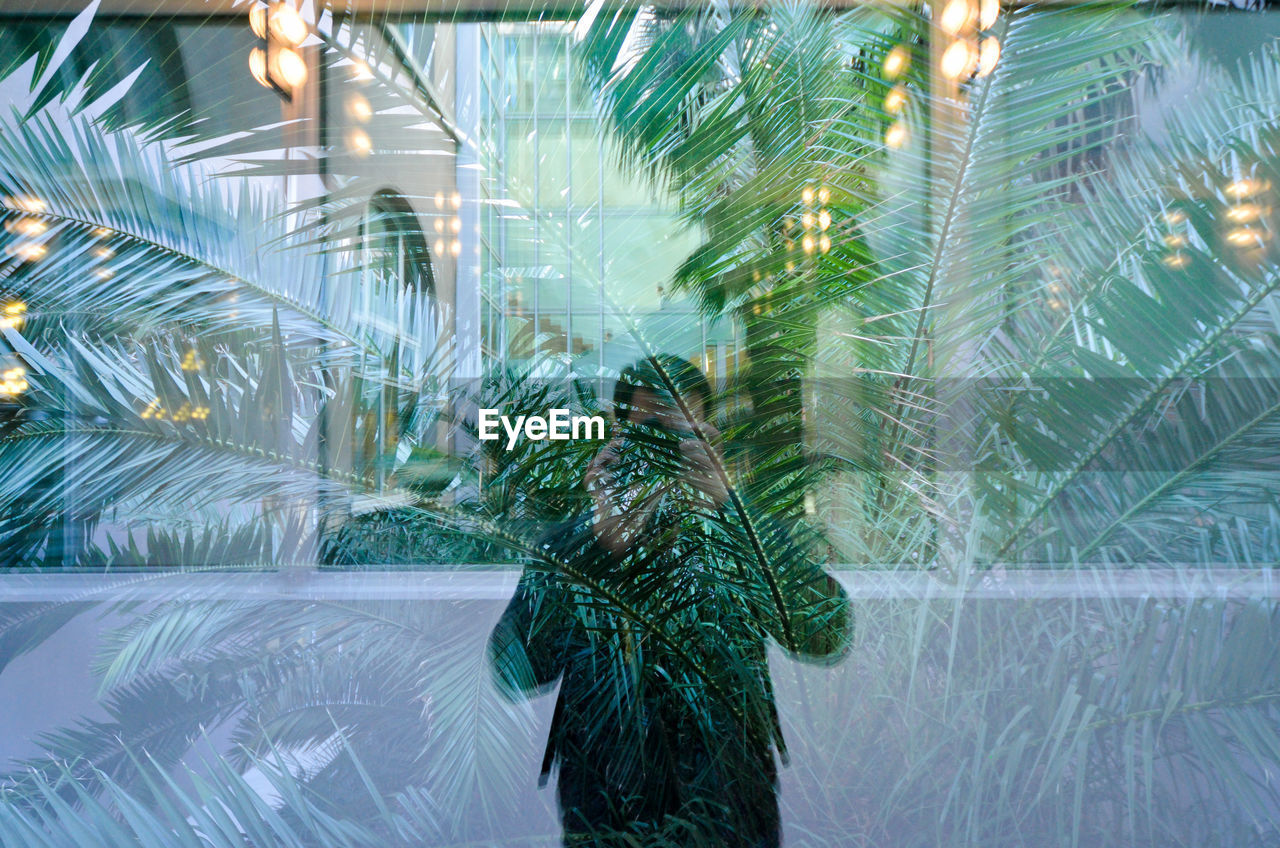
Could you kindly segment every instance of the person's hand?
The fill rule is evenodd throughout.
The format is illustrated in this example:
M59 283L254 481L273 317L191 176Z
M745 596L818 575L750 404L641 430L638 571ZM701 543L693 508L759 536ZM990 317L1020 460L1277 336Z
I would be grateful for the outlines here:
M639 536L657 506L653 499L644 504L639 503L638 492L620 492L612 469L619 461L618 450L622 443L621 437L614 437L591 461L584 476L584 483L592 499L591 529L598 540L608 551L616 556L624 554Z
M678 447L688 469L688 480L693 487L710 499L714 506L719 507L728 500L729 494L722 472L725 467L719 447L721 435L717 428L707 422L699 422L695 427L696 436L681 440Z

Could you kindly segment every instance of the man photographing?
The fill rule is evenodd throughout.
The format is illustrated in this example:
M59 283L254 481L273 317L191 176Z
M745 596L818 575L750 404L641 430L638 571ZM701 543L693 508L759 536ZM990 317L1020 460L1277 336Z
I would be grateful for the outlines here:
M731 491L712 418L712 392L698 369L678 357L655 355L623 371L614 392L615 434L591 462L583 478L592 500L590 512L555 528L540 543L541 561L527 566L514 596L490 637L489 654L499 688L510 697L533 695L561 681L543 768L543 780L558 763L558 795L566 846L661 845L761 848L780 845L775 751L786 757L767 666L768 637L802 658L839 657L848 647L852 626L847 596L782 522L758 516Z

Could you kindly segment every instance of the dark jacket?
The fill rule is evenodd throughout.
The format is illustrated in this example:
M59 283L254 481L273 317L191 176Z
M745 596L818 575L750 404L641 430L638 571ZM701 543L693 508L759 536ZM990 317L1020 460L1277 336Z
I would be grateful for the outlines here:
M839 655L847 646L852 625L847 597L836 581L796 551L789 535L775 528L761 532L756 541L764 551L785 551L766 576L748 563L716 563L716 540L677 526L620 561L600 547L584 518L555 527L540 543L544 562L526 567L513 598L490 637L489 654L499 687L510 696L528 696L562 680L543 766L543 782L554 763L559 765L558 794L567 845L610 845L610 835L645 835L679 845L774 846L780 841L773 749L786 758L768 673L766 639L771 636L795 653L815 657Z

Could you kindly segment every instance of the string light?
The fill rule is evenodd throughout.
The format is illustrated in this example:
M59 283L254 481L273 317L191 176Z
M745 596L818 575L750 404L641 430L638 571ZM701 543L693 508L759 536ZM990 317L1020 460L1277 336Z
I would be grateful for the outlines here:
M20 329L25 320L25 315L27 308L26 304L20 301L13 301L6 304L0 312L0 328L9 329Z
M305 61L298 52L290 48L282 47L276 51L272 69L273 75L283 81L289 89L296 89L305 83L308 73Z
M43 257L48 253L47 249L44 245L36 243L24 243L7 248L6 252L24 261L35 261Z
M362 95L355 93L348 100L348 112L354 119L362 123L367 122L372 117L373 111L369 101Z
M985 77L993 71L998 63L1001 53L1000 40L992 35L982 40L979 50L977 74L978 77Z
M901 122L896 122L890 126L885 135L885 142L888 147L895 149L902 147L907 142L908 134L906 128Z
M355 129L350 132L348 136L348 142L350 147L359 155L366 155L372 151L372 142L368 133L360 129Z
M361 82L366 82L374 79L374 75L370 66L364 60L356 60L352 63L351 70L351 75L353 80Z
M1184 247L1188 241L1185 236L1178 234L1170 234L1163 237L1163 241L1166 246L1170 248L1177 248Z
M460 193L454 190L450 196L450 203L454 209L459 209L462 204L462 199Z
M48 227L44 222L34 218L22 218L15 221L6 223L6 229L11 232L30 237L35 237L40 235L47 231Z
M1247 223L1258 220L1263 214L1263 208L1257 204L1250 203L1246 203L1230 207L1227 211L1226 215L1228 219L1235 223Z
M819 212L818 219L818 223L821 230L825 231L830 227L831 221L831 216L829 210L823 209Z
M1162 264L1172 269L1178 270L1187 266L1190 262L1189 258L1185 253L1179 252L1175 252L1166 256L1161 259Z
M814 199L814 190L810 187L806 186L801 193L802 202L807 205L812 203Z
M249 22L251 30L259 38L266 38L266 26L267 11L266 7L262 5L256 4L249 11Z
M979 24L979 28L983 30L990 30L995 23L999 13L999 0L980 0Z
M1185 212L1178 210L1172 210L1167 212L1163 213L1163 219L1168 226L1176 226L1188 220Z
M0 376L0 396L12 396L23 393L29 386L25 376L25 369L20 367L6 369Z
M967 40L960 39L953 42L944 52L941 58L940 69L944 77L954 80L967 75L973 67L977 58L974 49Z
M887 113L895 115L900 114L906 103L906 94L902 86L896 86L886 94L884 102L884 108Z
M973 10L968 0L950 0L943 9L938 22L941 29L949 35L954 36L967 26L972 18Z
M1226 237L1229 243L1238 248L1251 247L1259 246L1263 243L1264 237L1262 232L1257 230L1246 227L1242 227L1229 231Z
M286 3L275 3L267 14L267 26L271 33L285 43L292 46L298 46L304 41L308 33L308 26L296 9Z
M1271 185L1267 181L1246 178L1234 181L1226 186L1225 191L1229 196L1239 199L1253 196L1259 194L1268 189Z
M884 73L887 79L892 80L901 75L908 67L910 63L910 57L906 48L901 44L891 49L886 55L883 66Z
M830 189L824 186L818 189L818 202L824 205L828 204L830 200Z

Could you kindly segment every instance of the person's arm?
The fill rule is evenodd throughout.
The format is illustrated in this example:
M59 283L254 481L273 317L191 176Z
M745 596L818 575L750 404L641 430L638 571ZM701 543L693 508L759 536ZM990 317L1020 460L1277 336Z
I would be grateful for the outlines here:
M768 577L772 578L773 587L762 571L758 556L744 562L752 595L764 628L781 646L804 659L817 660L835 660L847 653L853 638L854 619L849 597L839 582L817 563L806 548L779 522L766 520L755 523L756 538L767 557Z
M555 682L564 667L570 620L565 592L552 562L541 562L526 566L511 600L488 638L488 658L497 689L511 700L538 694ZM547 543L541 549L555 556Z

